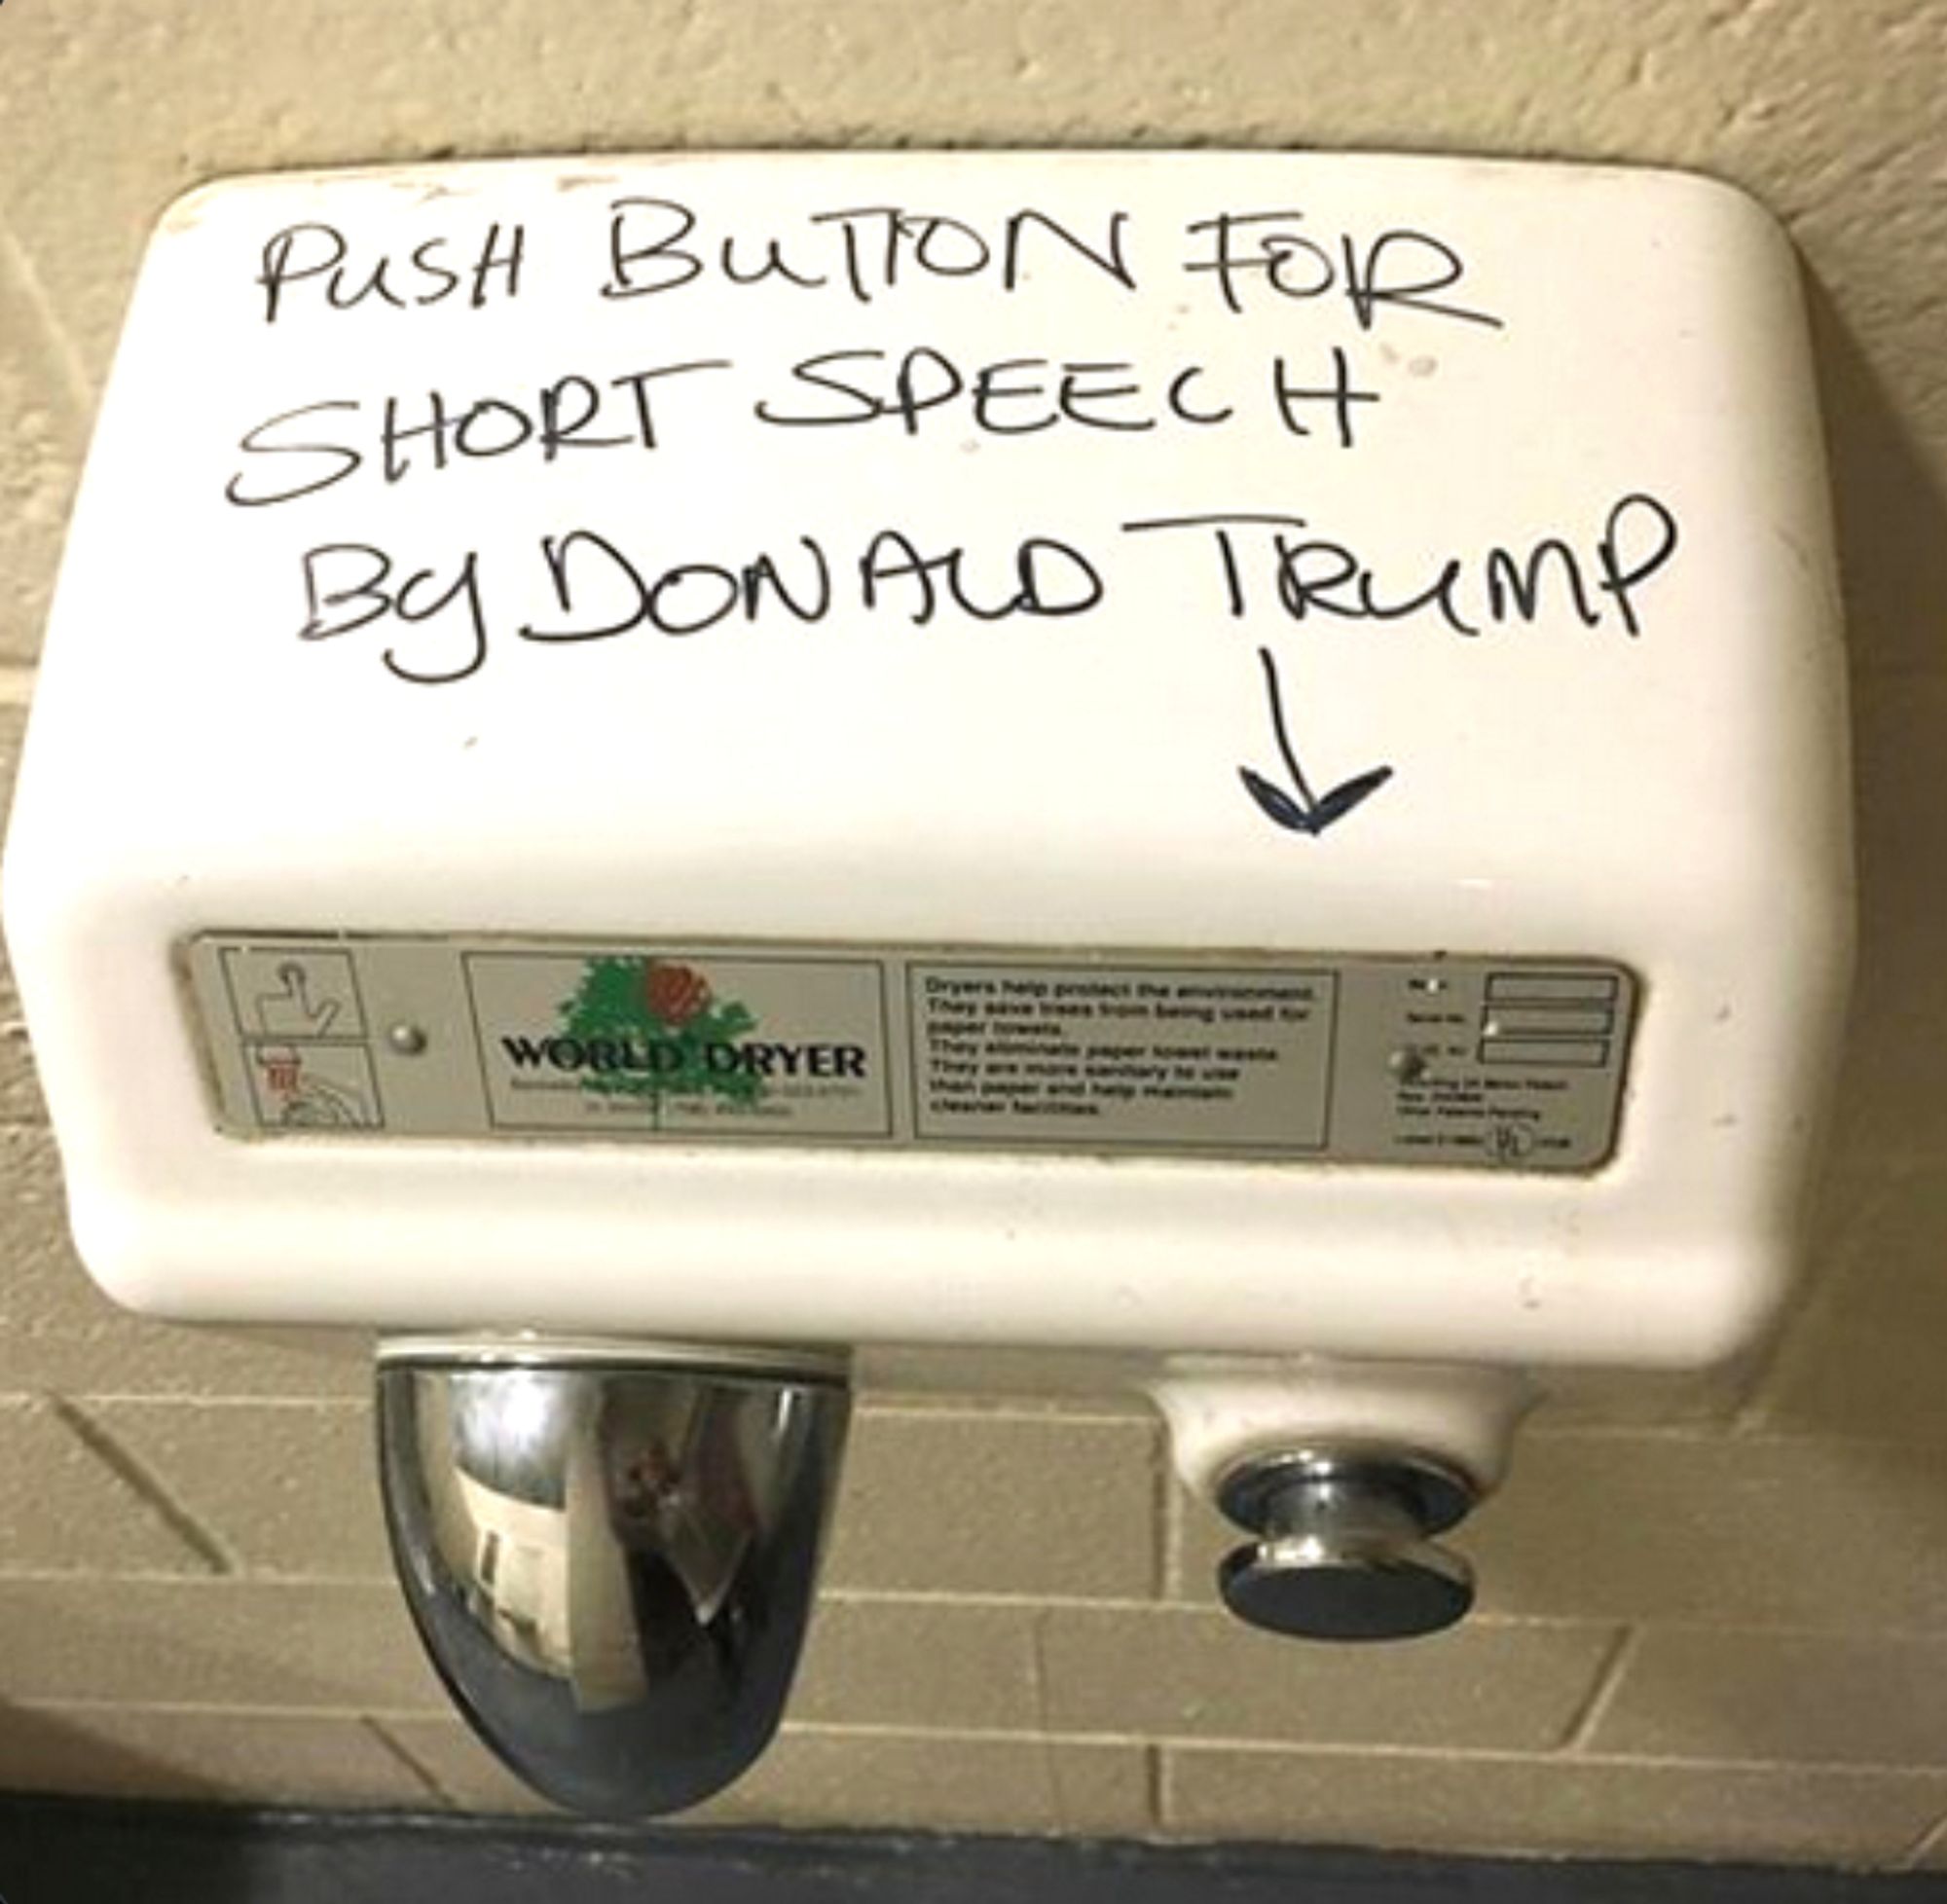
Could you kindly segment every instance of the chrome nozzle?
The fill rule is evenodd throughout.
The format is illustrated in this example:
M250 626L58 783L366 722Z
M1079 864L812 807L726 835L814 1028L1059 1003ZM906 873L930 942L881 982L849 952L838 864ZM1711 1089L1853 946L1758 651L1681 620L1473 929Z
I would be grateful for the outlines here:
M756 1355L525 1342L451 1347L399 1342L383 1349L378 1383L380 1455L388 1532L407 1599L433 1664L475 1731L523 1778L560 1805L607 1817L643 1816L686 1809L728 1785L761 1753L777 1727L801 1649L850 1408L841 1369Z

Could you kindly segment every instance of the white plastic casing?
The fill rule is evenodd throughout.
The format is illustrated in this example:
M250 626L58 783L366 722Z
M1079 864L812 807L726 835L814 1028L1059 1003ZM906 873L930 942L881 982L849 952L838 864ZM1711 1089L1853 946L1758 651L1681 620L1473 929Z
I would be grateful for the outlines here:
M1694 176L1562 165L1315 155L879 154L541 161L222 182L165 217L138 284L73 523L6 859L6 925L88 1266L124 1302L181 1318L643 1332L693 1337L1689 1367L1748 1345L1787 1286L1850 960L1850 879L1843 673L1820 443L1793 255L1768 215L1734 190ZM1446 952L1614 959L1642 985L1618 1150L1602 1170L1563 1175L1074 1155L531 1142L247 1141L220 1132L179 985L178 946L209 930L540 935L1207 954ZM1202 512L1282 513L1356 551L1381 602L1423 588L1451 555L1478 611L1484 551L1563 541L1598 584L1598 539L1620 498L1650 494L1679 538L1627 600L1595 586L1590 626L1561 584L1463 635L1430 609L1387 620L1280 606L1261 540L1239 531L1249 606L1233 616L1212 540L1121 527ZM832 549L848 603L817 626L741 613L701 632L543 644L515 631L551 610L535 547L581 525L670 564L786 559L811 534ZM654 382L656 446L455 458L385 478L375 418L497 393L532 411L541 384L703 360L731 366ZM1085 616L864 613L848 564L887 525L964 561L982 601L1004 598L1025 536L1094 552L1108 593ZM789 372L841 350L847 381L882 387L917 346L1038 389L1077 362L1093 420L1037 427L1043 395L818 428L763 425L752 405L861 407ZM384 546L425 609L472 550L487 607L483 666L438 684L398 675L459 673L474 639L456 615L304 641L303 552L330 543ZM1324 785L1382 759L1393 780L1316 838L1277 827L1239 789L1238 764L1275 765L1257 649L1279 656L1300 746ZM341 235L344 274L293 276L269 321L266 244L300 225ZM287 503L227 500L343 468L335 453L240 450L264 420L330 405L260 440L352 445L361 467ZM1010 215L1029 207L1105 249L1119 209L1120 276L1030 220L1011 290L999 263ZM806 283L724 283L722 239L748 272L774 236ZM1239 259L1272 237L1275 270L1207 271L1223 211ZM1264 381L1278 352L1303 394L1282 420ZM1625 567L1654 543L1650 513L1624 514ZM309 273L331 243L311 231L283 260Z

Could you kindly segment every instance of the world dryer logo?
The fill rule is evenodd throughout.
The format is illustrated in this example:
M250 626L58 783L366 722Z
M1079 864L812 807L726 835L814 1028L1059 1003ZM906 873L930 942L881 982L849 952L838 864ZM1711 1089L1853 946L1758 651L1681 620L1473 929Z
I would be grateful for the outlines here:
M573 1075L584 1091L600 1096L657 1100L665 1096L714 1096L739 1106L753 1104L763 1093L765 1078L739 1042L758 1027L754 1014L740 1002L717 1002L707 978L692 966L637 956L599 956L586 959L580 985L560 1007L560 1030L551 1036L504 1035L501 1047L517 1072Z
M798 1043L758 1037L758 1016L742 1001L718 1000L707 976L693 965L643 956L603 955L586 958L580 984L559 1005L560 1029L548 1035L505 1034L499 1043L516 1076L571 1078L584 1093L606 1099L634 1099L652 1106L666 1099L716 1099L723 1108L754 1108L777 1084L798 1080L863 1080L867 1054L860 1044L834 1042Z

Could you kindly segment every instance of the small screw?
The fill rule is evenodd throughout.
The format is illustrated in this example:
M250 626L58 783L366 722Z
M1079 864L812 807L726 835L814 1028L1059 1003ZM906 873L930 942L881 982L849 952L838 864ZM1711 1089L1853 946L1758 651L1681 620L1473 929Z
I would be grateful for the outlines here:
M404 1056L418 1056L425 1051L429 1043L428 1035L422 1027L413 1023L401 1021L390 1026L386 1033L386 1043L395 1053Z
M1393 1050L1388 1059L1388 1069L1398 1081L1409 1084L1420 1081L1428 1069L1426 1056L1421 1050L1408 1046Z

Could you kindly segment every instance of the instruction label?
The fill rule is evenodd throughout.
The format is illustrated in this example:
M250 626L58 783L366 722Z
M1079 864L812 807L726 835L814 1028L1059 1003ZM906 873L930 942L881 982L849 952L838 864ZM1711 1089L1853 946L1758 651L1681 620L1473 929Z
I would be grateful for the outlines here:
M1335 979L1331 972L1224 971L916 963L908 968L908 1001L914 1028L915 1124L919 1138L1091 1148L1106 1144L1162 1149L1319 1150L1327 1141Z
M239 1135L766 1143L1376 1163L1533 1171L1588 1171L1615 1147L1638 989L1628 970L1602 960L1304 955L1232 958L798 945L730 946L235 933L202 935L183 952L223 1128Z

